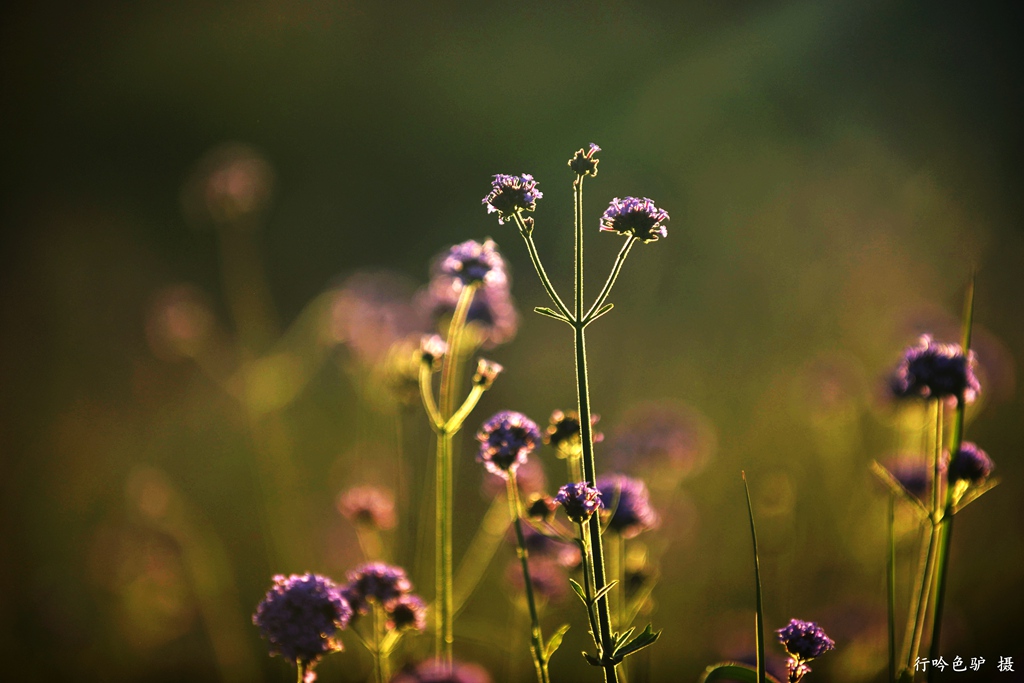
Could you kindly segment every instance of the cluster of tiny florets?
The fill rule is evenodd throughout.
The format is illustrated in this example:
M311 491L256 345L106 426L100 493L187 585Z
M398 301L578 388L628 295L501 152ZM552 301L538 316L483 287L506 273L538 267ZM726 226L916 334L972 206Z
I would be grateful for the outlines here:
M626 197L624 198L614 198L602 216L600 229L632 237L646 243L655 241L667 236L667 228L662 224L670 219L667 212L655 206L653 200L648 198Z
M948 465L948 479L950 484L964 481L974 485L984 482L989 476L994 468L994 464L987 454L975 444L970 442L963 442L961 446L951 459Z
M555 498L556 502L560 504L570 520L581 524L589 520L593 513L602 507L602 498L601 491L588 485L586 481L567 484L561 487Z
M557 456L563 459L568 456L577 454L581 451L582 445L581 426L578 413L574 411L567 411L555 410L549 420L549 424L544 433L544 443L550 445L556 449ZM592 432L592 442L597 443L603 440L603 434L596 432ZM591 425L595 425L600 420L600 416L592 413L591 420Z
M488 239L482 243L470 240L454 245L440 257L435 266L435 274L453 278L454 282L461 285L482 284L489 286L501 286L506 284L507 276L505 263L494 241Z
M511 411L501 411L484 423L477 435L477 439L481 445L477 458L477 462L482 462L489 471L505 478L527 460L528 455L537 447L541 439L540 432L536 424L522 413Z
M421 630L425 629L426 606L419 597L411 593L412 585L403 568L379 562L372 562L364 565L348 573L349 583L340 591L354 610L353 619L369 613L374 603L383 608L387 618L388 627L396 629L411 628Z
M980 385L974 373L976 359L973 351L964 352L963 348L957 344L935 342L930 335L925 334L920 337L917 344L906 349L897 367L891 382L892 391L897 398L918 397L929 399L955 398L966 403L972 403L980 392Z
M596 176L599 160L594 157L597 152L602 151L600 147L590 142L588 150L584 151L583 149L578 150L568 162L569 167L579 176Z
M790 683L798 683L806 673L811 672L808 662L835 648L835 643L816 623L792 619L787 626L776 631L779 641L790 655L790 659L787 663Z
M502 224L520 212L536 210L536 200L542 198L543 194L537 187L537 183L530 174L523 174L519 176L503 174L495 174L492 183L492 188L489 194L483 198L482 203L486 205L488 213L498 213L498 222Z
M267 641L272 655L278 654L300 665L312 665L324 654L342 649L342 643L334 637L338 630L346 628L353 614L353 609L332 580L316 574L308 573L303 575L273 576L274 584L259 604L253 618L253 622Z

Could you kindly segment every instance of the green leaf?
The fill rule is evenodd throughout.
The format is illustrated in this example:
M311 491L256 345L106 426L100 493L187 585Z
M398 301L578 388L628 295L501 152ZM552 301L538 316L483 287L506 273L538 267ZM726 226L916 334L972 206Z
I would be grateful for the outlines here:
M613 309L614 304L608 302L599 309L591 316L587 322L588 324L601 317Z
M618 662L641 649L650 645L657 641L661 634L660 631L656 633L652 631L652 627L649 623L644 630L632 640L614 651L612 659Z
M907 490L895 477L891 472L877 461L872 461L870 468L872 472L889 490L900 498L913 505L922 518L928 518L929 512L918 498Z
M585 607L589 608L590 602L587 597L584 589L578 582L571 578L569 580L571 586L574 591L583 602Z
M967 492L953 508L954 515L958 513L965 507L972 502L976 500L982 495L999 484L1001 480L997 478L990 478L985 482L977 486L970 487Z
M595 595L592 602L596 603L610 591L618 582L616 579L610 582L599 591Z
M765 650L763 622L762 591L759 570L759 560L755 526L749 490L745 476L745 472L741 472L745 493L753 545L755 577L756 597L755 632L757 656L757 683L765 683L767 674L765 668Z
M757 683L757 670L744 664L729 662L709 666L699 680L699 683L712 683L715 681L737 681L740 683ZM780 683L772 675L766 675L767 680L773 683Z
M566 318L562 315L554 310L546 307L535 307L534 311L539 314L548 317L564 322L568 322Z
M588 663L589 663L593 666L598 667L602 667L603 665L600 659L592 655L585 651L581 653Z
M559 627L551 637L545 647L545 660L550 660L551 656L557 651L561 644L565 634L570 628L570 624L564 624Z
M635 630L635 627L630 627L628 630L621 634L617 634L616 641L614 646L613 651L617 651L620 646L628 640L631 635Z

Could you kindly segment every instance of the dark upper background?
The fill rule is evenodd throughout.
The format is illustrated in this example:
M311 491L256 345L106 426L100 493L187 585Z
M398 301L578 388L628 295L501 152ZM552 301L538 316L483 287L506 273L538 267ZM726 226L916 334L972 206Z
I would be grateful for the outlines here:
M164 554L126 507L126 484L141 464L161 472L223 544L238 598L225 612L269 681L286 675L245 622L273 572L308 568L269 566L261 554L245 431L222 398L191 365L156 359L145 342L145 318L155 292L179 282L195 283L226 320L214 233L191 228L180 209L181 187L199 157L223 141L244 141L262 150L277 174L276 196L259 236L273 303L285 325L337 278L368 267L397 269L423 282L430 256L452 242L492 235L513 265L521 310L544 302L517 237L485 214L480 204L493 172L534 173L546 195L536 214L539 246L564 287L571 250L568 155L591 140L604 147L600 176L588 185L589 226L611 196L650 195L672 215L667 240L634 250L613 298L618 309L593 332L594 401L609 435L630 406L644 400L680 400L707 416L717 435L717 453L678 493L689 518L660 532L679 535L662 561L654 622L667 630L653 657L654 680L680 670L686 678L749 641L749 558L738 472L747 469L761 513L769 626L796 616L836 624L841 649L819 664L826 680L872 680L883 655L884 497L866 474L867 464L897 444L878 385L902 348L925 329L954 335L969 270L978 268L978 348L987 372L986 395L967 432L995 458L1003 483L958 522L951 581L947 656L1024 657L1013 628L1022 607L1021 397L1014 389L1024 351L1024 258L1019 17L1003 3L812 2L628 3L266 3L42 3L4 11L0 28L0 221L0 384L0 584L0 667L41 680L217 680L207 629L215 628L179 571L177 542ZM336 487L354 484L356 398L344 375L324 370L290 408L310 508L328 518ZM510 368L481 410L512 406L539 417L574 400L568 342L546 320L525 316L517 341L494 354ZM590 273L604 272L618 240L591 234ZM573 640L556 658L556 672L569 681L585 628L574 621ZM342 577L348 555L317 552L316 569ZM481 645L463 653L499 669L507 657ZM472 605L466 620L508 622L504 603L498 616ZM323 667L325 681L343 678L345 655ZM332 519L309 533L320 539L346 530ZM477 473L465 466L462 486L472 493ZM130 548L108 564L107 547ZM412 424L409 441L428 442ZM484 508L473 493L466 509Z

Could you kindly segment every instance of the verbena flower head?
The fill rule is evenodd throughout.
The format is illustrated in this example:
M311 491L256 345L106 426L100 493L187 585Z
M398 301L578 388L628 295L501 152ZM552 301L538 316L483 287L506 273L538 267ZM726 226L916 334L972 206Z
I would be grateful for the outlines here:
M440 336L436 335L425 335L421 338L420 345L420 352L423 362L430 364L434 369L439 368L440 364L448 350L447 344Z
M595 144L591 142L586 152L582 149L578 150L568 162L569 167L579 176L596 176L597 172L598 159L593 156L602 149Z
M433 660L426 660L412 667L408 667L399 672L391 681L391 683L491 683L492 679L486 671L478 665L453 661L450 667L441 662Z
M476 371L472 379L474 385L480 386L485 390L490 388L496 378L503 370L503 366L495 362L484 359L479 359Z
M984 482L992 472L994 464L987 454L975 444L971 442L963 442L960 448L948 463L948 479L950 484L964 481L974 485Z
M631 236L643 242L648 243L667 236L667 229L662 223L669 220L667 212L656 207L651 199L647 198L627 197L623 198L614 198L602 216L600 230Z
M489 194L481 202L486 205L488 213L497 213L500 225L509 220L512 216L522 211L534 211L536 207L536 200L543 197L542 192L537 189L537 184L532 175L524 174L520 176L501 174L496 174L492 183L492 188Z
M920 397L927 399L943 399L952 397L967 403L973 402L980 391L980 385L974 373L976 359L973 350L966 353L959 344L936 343L930 335L926 334L920 337L917 344L906 349L896 369L891 384L894 395L899 398Z
M632 538L642 532L656 528L660 521L658 515L650 506L648 489L643 481L620 474L609 474L598 478L596 489L600 490L602 505L612 509L611 515L607 523L607 529L620 534L625 538Z
M548 496L544 495L534 494L525 507L526 516L531 519L537 520L543 522L551 522L554 516L554 513L558 506L557 502ZM517 479L519 473L517 471Z
M362 524L382 530L393 529L396 523L394 496L387 490L372 486L359 486L348 490L339 497L337 506L340 513L348 519L358 524Z
M587 482L581 482L567 484L561 487L554 500L561 505L571 521L581 524L589 520L593 513L597 511L602 505L601 493L598 489L588 486Z
M489 471L507 479L510 473L526 461L528 456L537 446L541 439L540 433L536 424L523 414L513 411L501 411L490 418L481 428L477 435L477 439L481 444L477 461L482 462Z
M811 669L806 663L834 648L835 644L816 623L792 619L786 627L776 630L778 638L790 655L790 659L787 663L790 683L798 683Z
M490 286L501 286L507 283L506 267L494 241L489 239L481 243L471 240L455 245L442 255L434 267L435 273L452 278L457 290L462 286L481 283Z
M412 630L423 631L426 627L426 605L419 596L408 594L399 597L385 605L387 618L386 625L387 630Z
M514 337L518 329L518 316L507 280L506 272L506 284L485 287L477 291L470 305L467 317L467 330L476 335L478 343L488 349L506 343ZM417 296L417 304L428 318L439 322L454 312L459 296L459 288L454 287L449 278L436 278Z
M580 453L582 449L581 434L581 427L578 413L574 411L567 411L555 410L549 419L549 426L545 429L544 443L555 447L558 458L563 458ZM603 440L603 434L596 432L592 432L593 443L597 443ZM600 420L600 416L596 414L591 414L591 424L595 425Z
M271 655L277 654L299 665L313 665L323 654L343 649L342 643L335 637L336 631L347 626L353 614L352 609L335 584L329 578L316 574L308 573L303 575L273 576L274 584L260 603L253 617L253 622L260 630L262 637L268 641Z
M409 593L413 588L403 568L379 562L372 562L364 565L348 573L349 583L341 590L342 594L349 603L356 614L367 614L370 608L369 601L374 601L386 608L391 602Z

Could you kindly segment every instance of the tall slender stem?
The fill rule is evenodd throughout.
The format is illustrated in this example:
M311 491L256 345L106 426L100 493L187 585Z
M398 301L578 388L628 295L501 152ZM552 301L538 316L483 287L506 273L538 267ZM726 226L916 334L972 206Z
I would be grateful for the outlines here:
M611 290L615 283L624 262L637 238L632 236L628 236L616 259L611 272L606 282L594 303L584 317L584 321L589 322L596 311L600 309L604 304L610 294Z
M594 595L593 584L593 572L592 568L593 564L591 550L590 546L587 540L587 532L585 523L578 523L578 528L580 536L581 550L582 571L584 579L584 592L587 599L587 605L588 619L591 630L591 634L594 639L596 645L600 648L599 633L599 628L591 601Z
M544 268L532 237L532 231L519 213L514 213L513 217L527 246L531 261L546 292L560 313L568 320L572 317L563 301L557 293Z
M896 660L895 613L895 494L890 492L888 512L888 546L887 569L887 614L888 636L888 655L889 679L890 683L896 683Z
M525 592L531 623L531 647L539 683L549 683L548 667L544 649L544 643L538 613L536 607L528 560L528 554L525 537L522 530L520 506L515 470L509 472L507 483L509 506L517 538L518 545L517 554L519 558L524 579Z

